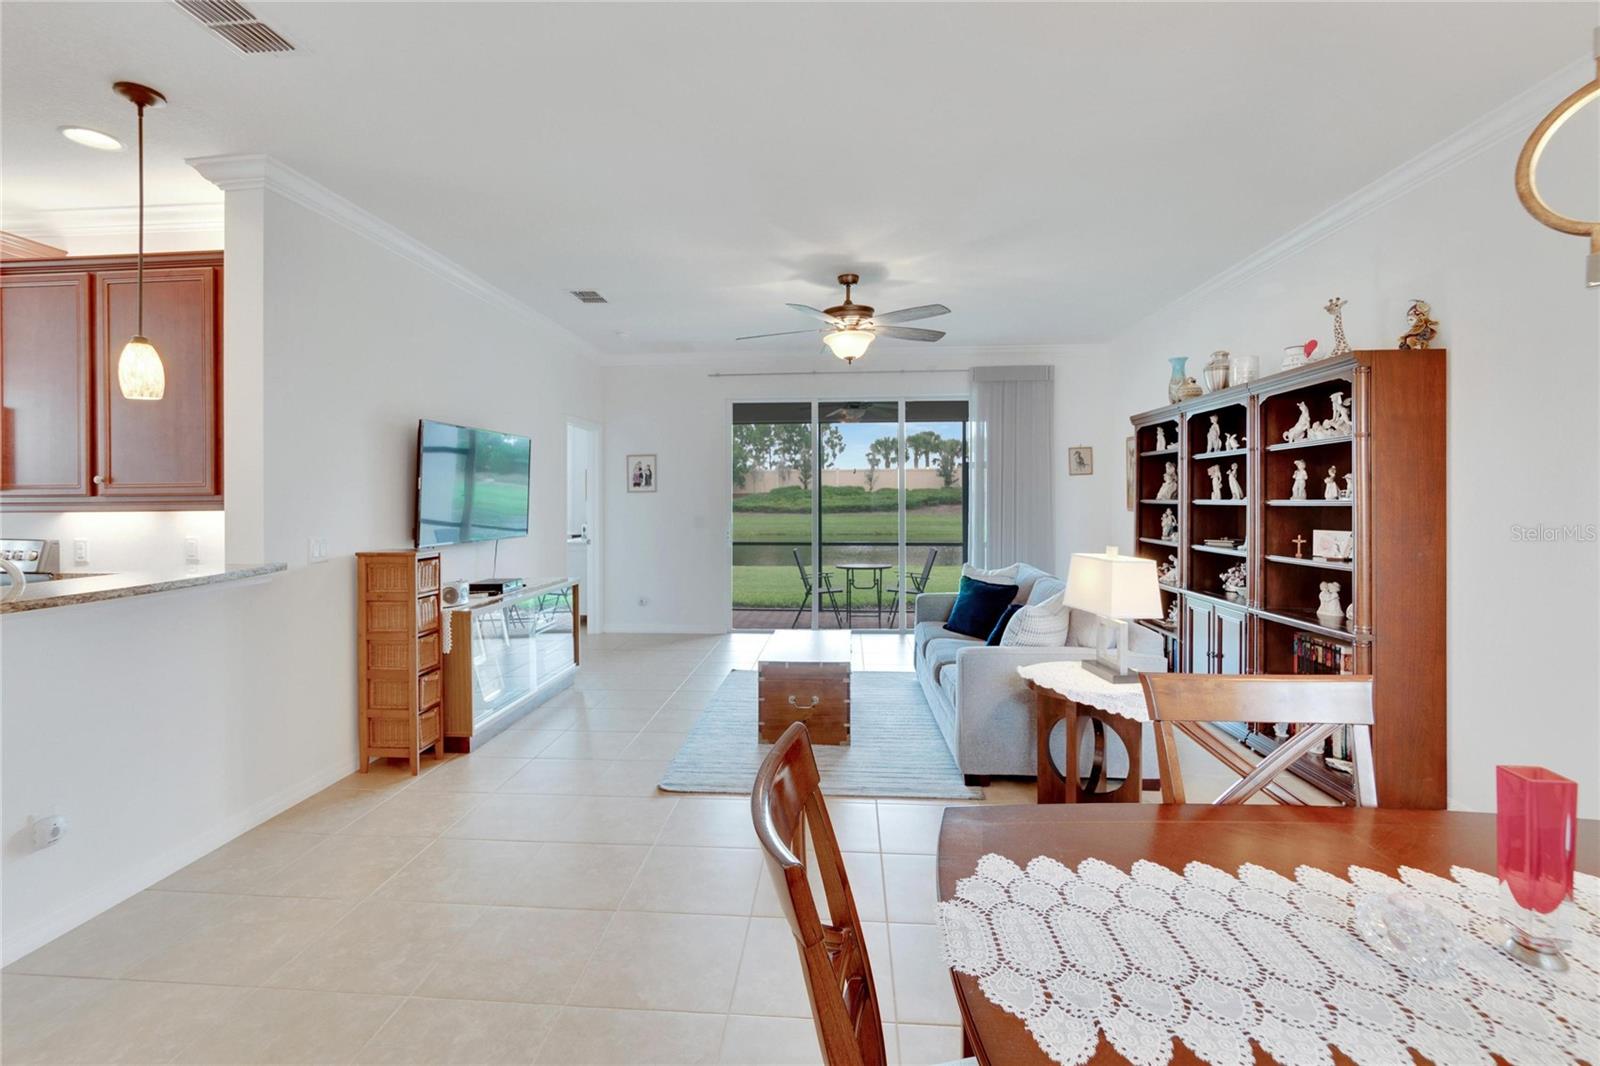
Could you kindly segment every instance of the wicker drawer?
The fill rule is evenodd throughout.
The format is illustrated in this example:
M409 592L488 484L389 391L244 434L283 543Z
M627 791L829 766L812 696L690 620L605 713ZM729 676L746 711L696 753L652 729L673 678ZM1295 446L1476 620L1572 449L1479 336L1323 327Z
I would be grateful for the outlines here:
M424 674L418 679L418 707L420 711L425 711L435 706L440 702L442 695L442 671L435 670Z
M418 717L418 738L417 742L419 751L440 742L441 736L441 714L436 708Z
M441 662L440 641L438 632L421 635L417 640L417 668L419 673L437 669Z
M439 599L437 594L429 594L418 599L416 605L416 627L419 632L430 630L437 628L440 612Z
M416 591L420 594L438 591L440 584L440 561L438 557L421 558L416 561Z
M764 743L774 742L792 722L806 723L813 743L843 745L849 744L850 718L850 679L828 669L805 673L792 667L776 668L763 666L759 677L758 724L759 740Z

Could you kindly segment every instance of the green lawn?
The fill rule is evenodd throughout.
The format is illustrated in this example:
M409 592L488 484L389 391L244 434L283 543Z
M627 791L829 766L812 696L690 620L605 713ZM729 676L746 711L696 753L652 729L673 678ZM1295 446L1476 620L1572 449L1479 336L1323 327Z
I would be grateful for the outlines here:
M808 542L811 534L811 515L738 511L733 516L733 541L763 541ZM824 539L895 544L898 537L898 521L895 511L823 514ZM960 507L947 508L941 507L907 512L907 540L914 543L919 541L957 543L962 541L962 518Z
M798 570L793 566L737 566L732 567L733 585L733 603L735 607L792 609L798 605L804 593ZM931 574L927 592L955 592L959 581L960 565L935 566ZM835 588L839 589L842 603L843 574L836 569L824 566L824 571L832 574ZM872 602L872 592L855 592L857 604ZM893 571L885 573L885 588L895 585ZM886 607L890 601L886 595ZM824 597L824 609L828 603Z

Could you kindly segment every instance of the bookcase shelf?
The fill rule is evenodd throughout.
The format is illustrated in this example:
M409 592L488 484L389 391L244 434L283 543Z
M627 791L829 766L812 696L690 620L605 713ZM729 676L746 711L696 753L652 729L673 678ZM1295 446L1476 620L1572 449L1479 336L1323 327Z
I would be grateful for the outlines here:
M1235 388L1135 415L1131 420L1142 449L1152 450L1156 426L1178 449L1138 457L1134 539L1139 553L1163 563L1177 555L1181 592L1163 587L1163 607L1178 605L1178 628L1151 626L1167 636L1170 661L1180 670L1208 673L1288 673L1335 664L1373 678L1375 774L1379 801L1384 806L1439 809L1446 801L1445 351L1363 350L1267 376ZM1340 802L1354 802L1348 776L1309 756L1291 770ZM1350 533L1355 549L1350 561L1294 557L1297 542L1308 545L1317 529ZM1338 423L1347 412L1351 433L1284 443L1283 435L1303 420ZM1341 604L1353 604L1351 620L1327 624L1315 615L1321 585L1337 582ZM1304 466L1308 491L1319 497L1330 475L1350 498L1288 500L1297 470ZM1211 500L1211 466L1237 477L1246 499ZM1279 743L1272 732L1231 726L1223 731L1263 755ZM1244 562L1248 588L1238 597L1223 595L1220 575ZM1152 500L1170 462L1178 485L1177 500ZM1217 429L1245 441L1246 448L1207 451ZM1159 535L1163 510L1177 513L1176 545ZM1206 539L1238 539L1238 549L1211 547Z

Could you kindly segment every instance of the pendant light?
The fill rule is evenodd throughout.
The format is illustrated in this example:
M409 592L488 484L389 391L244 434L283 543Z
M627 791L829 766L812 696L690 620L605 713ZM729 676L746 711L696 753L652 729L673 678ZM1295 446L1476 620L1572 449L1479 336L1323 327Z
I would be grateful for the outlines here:
M165 374L161 358L155 346L144 336L143 319L144 243L144 113L147 107L162 107L167 100L160 92L138 83L119 81L114 84L113 89L134 104L137 112L139 181L138 186L137 326L135 335L124 345L118 360L118 381L123 398L131 400L161 400L164 394Z

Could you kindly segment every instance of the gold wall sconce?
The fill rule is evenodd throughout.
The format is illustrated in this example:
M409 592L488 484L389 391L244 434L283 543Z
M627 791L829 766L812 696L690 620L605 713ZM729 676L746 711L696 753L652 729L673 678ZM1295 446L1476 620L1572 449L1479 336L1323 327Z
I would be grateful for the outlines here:
M1596 78L1567 97L1538 124L1521 150L1515 169L1515 185L1518 196L1526 210L1539 222L1560 232L1589 237L1590 251L1586 263L1586 281L1589 288L1600 288L1600 221L1583 221L1563 216L1549 207L1538 194L1535 182L1535 169L1546 146L1563 124L1585 105L1600 98L1600 27L1594 31L1594 50L1596 62Z

